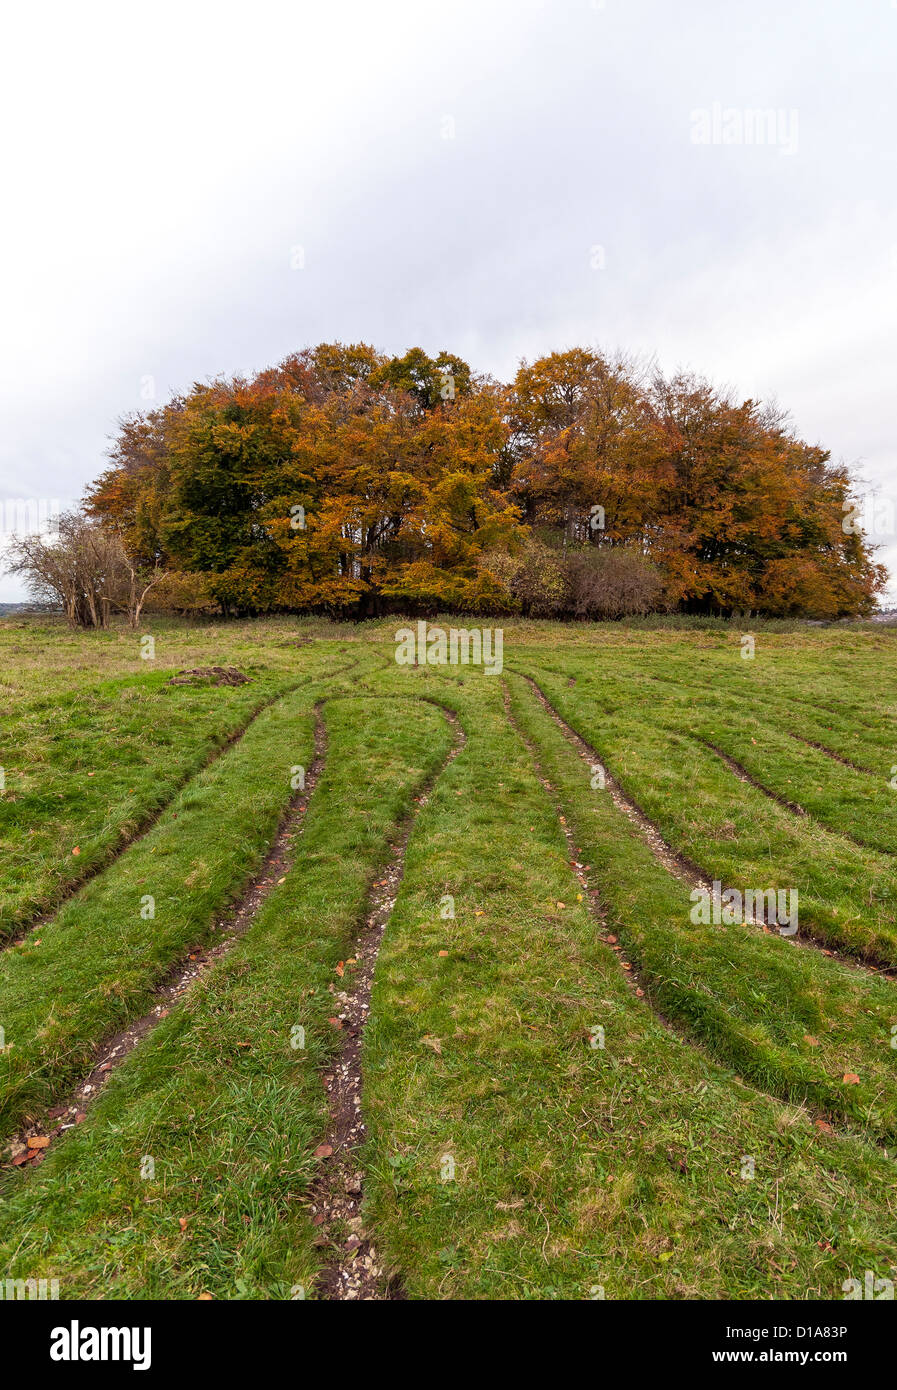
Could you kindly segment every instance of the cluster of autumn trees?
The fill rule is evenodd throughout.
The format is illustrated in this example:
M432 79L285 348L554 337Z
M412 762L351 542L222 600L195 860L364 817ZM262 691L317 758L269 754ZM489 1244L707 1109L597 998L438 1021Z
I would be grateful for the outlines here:
M870 612L884 579L861 535L843 529L851 479L823 450L798 440L781 413L751 401L739 403L701 378L665 375L628 360L577 348L522 365L510 386L478 374L452 353L431 358L419 348L392 359L365 345L322 344L255 376L201 384L166 405L122 420L107 469L90 489L84 507L89 524L119 537L138 574L157 576L150 602L180 609L234 612L318 611L347 616L445 611L603 616L658 608L834 617Z

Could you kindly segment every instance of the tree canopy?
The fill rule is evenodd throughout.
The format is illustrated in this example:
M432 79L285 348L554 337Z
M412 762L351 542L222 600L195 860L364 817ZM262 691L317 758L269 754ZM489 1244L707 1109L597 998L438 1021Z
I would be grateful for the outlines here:
M781 412L753 401L738 402L700 377L664 376L627 359L578 348L522 363L512 384L500 384L445 350L431 358L419 347L392 359L365 344L333 344L303 350L255 376L201 383L157 409L123 418L110 452L109 465L89 490L85 507L92 519L115 529L138 565L170 572L167 592L230 612L321 611L345 615L442 611L594 613L619 611L620 595L638 592L641 605L831 617L868 613L884 580L862 536L841 525L850 506L851 478L824 450L798 439ZM618 597L601 608L603 591Z

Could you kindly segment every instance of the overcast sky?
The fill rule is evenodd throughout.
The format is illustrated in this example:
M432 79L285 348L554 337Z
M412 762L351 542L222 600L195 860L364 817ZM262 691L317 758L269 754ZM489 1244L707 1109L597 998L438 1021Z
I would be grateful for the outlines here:
M851 463L883 499L896 503L894 346L897 296L897 8L894 0L454 0L449 4L378 0L235 4L70 1L6 9L0 87L2 154L0 404L0 532L15 513L14 499L71 502L100 470L116 417L218 373L256 370L319 340L368 341L387 351L447 348L505 379L521 359L577 344L655 354L663 368L692 367L746 397L777 397L804 437ZM892 516L880 505L876 522L894 580L887 599L897 603L897 544ZM17 581L0 577L0 601L22 597ZM749 113L771 110L759 127Z

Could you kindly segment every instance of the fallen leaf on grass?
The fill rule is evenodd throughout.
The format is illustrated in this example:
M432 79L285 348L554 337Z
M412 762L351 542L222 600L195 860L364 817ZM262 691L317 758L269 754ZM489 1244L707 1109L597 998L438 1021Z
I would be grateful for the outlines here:
M337 965L335 969L335 973L341 978L344 976L345 962L340 961Z
M441 1055L442 1051L442 1047L441 1040L437 1037L427 1035L422 1038L421 1042L432 1049L436 1053Z
M186 1231L188 1223L189 1218L185 1217L179 1217L179 1227L182 1232Z
M72 855L77 856L81 854L80 848L76 846L71 851Z
M28 1148L34 1150L43 1149L49 1146L50 1142L50 1138L46 1136L35 1135L28 1138L27 1143Z
M447 950L441 950L437 953L441 957L446 957L450 954Z
M333 1152L332 1146L325 1144L320 1144L315 1150L313 1156L316 1158L327 1158L331 1156Z
M817 1039L811 1035L804 1035L804 1041L810 1045L815 1047L820 1045Z
M833 1127L827 1121L820 1119L815 1120L815 1125L822 1133L833 1133Z
M859 1084L860 1078L856 1073L846 1072L843 1077L843 1083L848 1084Z

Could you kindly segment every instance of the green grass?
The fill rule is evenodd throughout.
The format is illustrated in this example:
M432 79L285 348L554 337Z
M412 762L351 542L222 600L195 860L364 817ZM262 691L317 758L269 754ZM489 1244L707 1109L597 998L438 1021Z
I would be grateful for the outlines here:
M690 734L713 745L740 763L770 794L796 804L829 829L887 854L897 853L897 791L890 785L897 748L893 741L894 717L881 721L873 752L867 738L861 750L844 738L849 752L837 754L832 726L797 715L795 703L782 703L777 681L765 699L755 691L748 697L735 691L743 681L742 662L723 680L704 686L695 681L632 671L613 688L616 699L636 700L642 714L665 727ZM591 684L604 695L611 693L606 677ZM578 672L577 681L592 674L574 662L569 673ZM846 766L836 758L847 758L857 766ZM555 671L565 670L564 663L555 663ZM856 726L856 713L846 717ZM828 753L814 747L818 742Z
M83 1123L53 1142L38 1167L0 1177L0 1261L9 1277L60 1278L62 1297L311 1299L326 1256L306 1210L328 1113L321 1075L338 1045L332 989L392 840L425 780L438 776L408 840L402 884L380 953L363 1051L365 1226L384 1264L413 1299L839 1299L848 1277L895 1277L897 983L824 954L823 946L897 964L897 792L892 791L895 634L868 626L821 630L760 623L754 660L742 661L737 625L671 622L622 625L505 624L505 680L471 669L395 666L392 619L350 626L286 620L191 624L152 620L156 664L141 662L133 633L72 633L54 621L0 620L6 795L0 808L12 852L0 870L5 928L43 910L52 915L19 944L0 949L0 1112L6 1134L69 1093L108 1036L146 1011L171 966L204 941L260 862L290 797L290 767L311 762L314 703L323 700L328 752L288 874L269 894L249 929L114 1071ZM531 676L679 852L734 887L797 886L804 946L749 927L692 924L688 887L664 870L532 693ZM245 669L254 683L233 689L169 687L172 670L214 664ZM453 738L440 706L458 713L467 744L440 774ZM707 743L737 759L764 789L742 783ZM817 741L866 770L850 769L798 740ZM155 919L139 915L144 895L156 898ZM305 1048L289 1046L295 1024L305 1027ZM589 865L584 886L570 862ZM803 806L800 817L769 794Z
M534 677L563 718L587 741L640 808L652 819L668 842L704 872L705 876L742 889L789 888L798 890L801 926L834 948L897 967L897 874L892 856L846 840L814 818L797 816L752 785L740 782L722 760L693 736L692 729L700 726L700 715L680 712L681 731L665 723L656 696L610 672L595 675L581 658L555 659L551 668L536 653L531 661L523 654L514 660L515 668Z
M327 1021L335 1007L330 991L337 962L348 956L370 883L387 852L388 841L419 787L439 766L452 743L446 720L427 703L393 705L343 698L324 706L329 743L325 769L311 800L293 870L266 900L250 931L114 1074L86 1121L53 1145L40 1169L6 1178L1 1266L61 1280L60 1297L85 1297L290 1298L311 1285L319 1263L302 1201L317 1165L312 1155L325 1119L319 1071L339 1036ZM290 1046L296 1023L306 1028L304 1049ZM154 1162L154 1178L141 1177L147 1156Z
M512 709L526 735L535 743L544 773L550 780L574 829L581 862L591 866L589 879L607 913L607 930L616 936L645 983L647 995L657 1010L760 1088L787 1099L806 1101L834 1121L847 1121L859 1131L897 1144L897 1073L891 1041L897 1018L897 988L892 982L841 963L811 948L802 950L792 940L747 924L708 925L692 922L689 887L658 864L640 834L603 789L592 787L588 768L521 679L511 677ZM858 1083L844 1083L845 1074L859 1077Z
M0 755L6 785L0 797L0 840L5 848L0 865L0 940L59 904L66 895L105 864L146 827L186 781L242 731L262 708L296 684L296 671L253 660L242 663L251 683L233 687L168 685L171 670L152 671L153 663L140 660L135 640L131 673L58 690L13 708L3 721ZM315 656L321 673L335 661L345 666L347 659L326 648Z
M151 830L62 906L55 917L0 954L0 1017L7 1045L0 1057L0 1125L5 1130L42 1112L85 1070L98 1044L147 1011L155 987L188 952L209 942L216 919L238 892L261 858L292 795L291 767L312 764L313 704L327 689L311 682L263 710L240 741L197 776L173 800ZM154 916L143 914L150 896Z
M683 1297L837 1297L850 1268L891 1264L895 1174L884 1154L860 1139L823 1136L801 1106L787 1107L759 1093L671 1033L630 989L612 949L602 942L571 871L559 823L525 750L506 722L497 685L470 677L463 689L473 709L468 746L439 784L409 849L404 885L381 952L366 1050L367 1089L372 1129L370 1215L387 1253L414 1298L589 1298L599 1286L608 1298ZM455 897L455 919L443 920L439 906L445 893ZM590 1046L595 1026L605 1028L605 1048ZM408 683L439 689L436 679L420 674ZM454 1179L443 1181L446 1155L454 1160ZM756 1164L752 1180L741 1176L746 1156ZM438 1054L424 1038L440 1040Z

